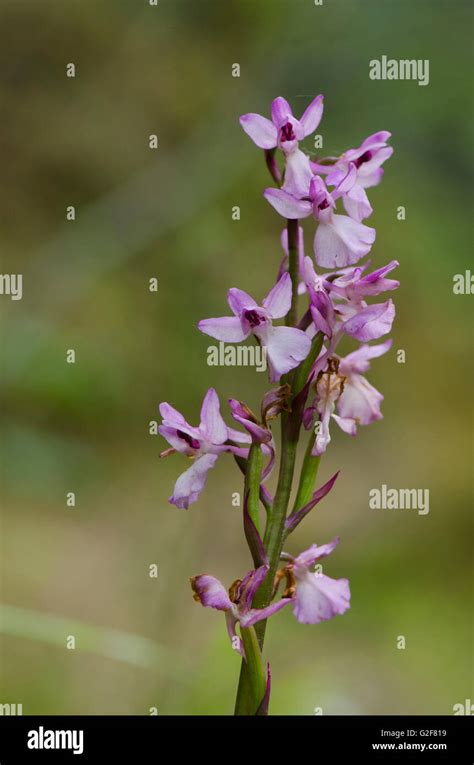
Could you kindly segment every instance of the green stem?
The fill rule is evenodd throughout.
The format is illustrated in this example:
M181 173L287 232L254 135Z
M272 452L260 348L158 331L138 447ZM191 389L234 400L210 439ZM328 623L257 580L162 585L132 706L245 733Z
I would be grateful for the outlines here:
M255 630L253 626L241 628L241 633L246 659L243 659L241 669L235 707L235 715L255 715L265 695L266 685L265 671L259 646Z
M247 511L260 534L259 504L260 490L260 483L263 459L262 450L260 444L252 443L249 452L245 476L244 495L247 499Z
M297 494L293 510L295 512L303 507L309 502L312 496L320 462L320 456L315 457L311 455L315 440L315 432L314 428L309 439L301 471Z
M322 348L324 337L323 333L318 332L313 339L310 351L308 355L295 371L294 381L292 387L292 391L293 397L300 393L306 383L312 368Z
M271 504L269 500L267 495L264 490L263 484L259 486L260 500L267 513L271 510ZM244 476L246 475L247 467L247 459L236 455L234 455L234 459L238 466Z
M298 261L298 220L287 220L288 243L289 259L289 272L291 277L292 287L292 298L290 310L287 315L286 320L287 326L296 326L297 322L298 285L299 276Z
M277 489L271 509L267 514L267 521L264 538L264 545L269 561L269 570L267 576L254 597L252 604L252 608L263 608L269 604L272 597L273 585L278 567L285 534L284 526L291 492L302 414L302 401L295 406L294 372L285 377L292 387L292 409L290 413L281 412L281 456ZM286 319L287 326L295 326L297 321L298 281L298 250L297 246L298 228L298 220L287 220L289 260L289 271L292 283L292 298L291 307ZM255 708L245 700L251 697L255 700L260 691L256 690L256 678L249 663L243 660L242 664L236 703L236 714L255 714ZM264 642L266 621L262 620L256 624L254 632L261 652Z

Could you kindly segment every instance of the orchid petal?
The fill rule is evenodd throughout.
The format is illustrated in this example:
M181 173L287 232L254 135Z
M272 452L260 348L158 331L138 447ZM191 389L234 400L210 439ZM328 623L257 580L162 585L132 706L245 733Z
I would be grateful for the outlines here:
M297 199L281 189L267 188L263 195L279 214L288 219L295 219L308 217L312 211L312 206L310 202Z
M229 306L235 315L239 316L243 310L254 308L258 305L254 299L244 291L237 288L230 288L227 294L227 298Z
M321 574L317 574L306 571L297 581L296 594L294 600L293 612L299 623L316 624L343 613L350 607L350 594L349 583L347 579L336 580Z
M350 217L359 222L367 218L372 214L373 210L364 188L357 184L343 197L343 204L346 211Z
M291 107L286 99L282 97L277 97L272 103L271 111L273 124L277 127L279 127L286 122L288 117L292 117L293 115Z
M362 425L367 425L382 418L380 407L383 400L384 396L365 379L361 374L353 373L348 379L345 384L343 392L337 403L337 408L342 418L352 418Z
M266 118L258 114L253 113L249 113L240 117L240 123L243 129L258 147L267 150L277 147L277 130L274 124Z
M389 339L380 344L370 346L366 344L362 345L356 350L352 352L345 357L340 359L340 365L339 369L341 374L345 376L350 376L353 372L360 373L366 372L370 366L369 359L380 357L390 350L393 343L393 339Z
M348 417L347 418L343 417L333 414L332 417L341 429L344 432L349 435L354 436L357 434L357 423L355 419Z
M345 333L358 340L364 342L378 338L390 332L395 315L395 307L391 299L383 303L372 305L364 308L342 325L342 328Z
M324 95L318 95L308 106L300 119L300 121L303 126L305 137L314 132L320 123L322 117L324 106Z
M285 606L292 602L292 598L281 598L279 601L275 602L264 608L260 609L250 609L240 620L241 627L249 627L260 621L265 620L280 610Z
M194 598L204 606L213 608L218 610L227 611L232 608L232 603L226 589L218 579L209 575L199 575L191 578L191 584L194 594Z
M306 154L299 149L295 149L286 155L285 174L284 183L281 190L295 197L299 198L307 196L309 192L310 183L313 176L309 158Z
M187 424L184 416L173 407L166 402L164 402L159 405L159 410L163 420L168 425L177 427L181 425L185 425Z
M315 259L318 264L326 268L340 268L354 264L369 252L375 239L376 231L346 216L340 215L333 215L330 222L320 222L315 235L314 243Z
M291 307L292 293L292 283L290 274L286 272L281 277L265 298L262 305L269 313L273 319L278 319L286 316Z
M272 382L278 381L282 375L299 365L307 356L311 348L311 339L302 331L292 327L272 327L267 338L267 357L270 369L270 378Z
M201 420L200 429L214 445L222 445L228 438L228 430L220 412L220 402L215 388L210 388L206 394L201 407Z
M251 606L253 598L263 582L269 570L268 560L260 538L259 544L261 548L260 556L264 562L256 569L249 572L242 581L240 587L240 594L239 601L241 612L242 614L246 614L249 610ZM258 531L255 530L258 536Z
M176 505L177 507L187 509L189 505L195 502L198 498L204 487L206 480L208 471L213 467L218 458L218 454L205 454L195 460L190 468L180 475L176 482L172 496L169 498L169 502Z
M228 342L240 342L246 339L250 333L242 330L241 322L238 317L226 317L211 318L202 320L197 324L198 328L201 332L221 341Z

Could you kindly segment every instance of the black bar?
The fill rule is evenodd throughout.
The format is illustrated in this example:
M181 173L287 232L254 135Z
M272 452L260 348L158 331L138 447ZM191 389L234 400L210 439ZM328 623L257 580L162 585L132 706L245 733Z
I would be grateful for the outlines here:
M194 755L220 752L226 759L230 752L240 753L239 760L254 759L257 752L250 742L254 739L259 742L258 750L259 760L264 757L266 744L278 747L280 758L290 756L294 759L303 754L314 763L328 762L328 756L335 762L448 762L460 765L473 762L472 718L468 716L304 716L239 717L213 716L174 717L146 716L36 716L12 717L2 716L0 720L0 765L14 765L25 762L101 762L128 761L134 763L153 763L173 761L187 747L193 749ZM221 748L220 740L228 742L228 752ZM53 743L57 748L48 748ZM34 745L42 748L28 748Z

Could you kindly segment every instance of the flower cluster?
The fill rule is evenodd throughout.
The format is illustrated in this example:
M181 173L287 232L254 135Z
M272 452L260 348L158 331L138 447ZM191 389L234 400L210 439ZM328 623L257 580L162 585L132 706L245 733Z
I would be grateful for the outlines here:
M236 580L227 591L222 583L212 576L202 575L190 578L195 600L203 605L225 612L229 635L233 645L244 656L243 648L234 628L238 621L242 627L248 627L268 618L288 604L292 604L293 613L299 622L307 624L316 624L343 613L349 608L350 595L348 579L333 579L318 571L312 570L317 561L331 553L339 542L338 537L331 542L319 547L314 544L295 558L284 553L281 556L289 562L277 572L270 605L262 609L251 608L253 597L269 571L268 563L247 573L243 580ZM286 587L280 598L275 600L279 584L283 578L286 582Z
M220 581L206 574L191 579L195 599L202 604L224 612L234 647L245 657L245 649L235 630L238 623L242 632L290 604L297 621L314 624L342 613L349 607L350 595L347 579L333 579L312 568L320 559L332 552L339 539L319 547L315 544L295 558L281 550L284 539L333 486L338 474L316 491L306 489L316 473L318 461L329 445L331 419L346 433L355 437L358 427L380 419L383 396L364 378L371 360L389 351L392 340L371 344L390 333L396 310L391 299L371 301L400 286L389 274L398 266L397 260L372 270L370 260L359 262L370 253L377 232L364 222L373 212L366 190L381 182L384 162L391 156L390 133L380 130L340 156L313 158L304 152L299 143L316 130L323 116L323 96L316 97L298 120L284 97L273 100L270 119L251 113L239 118L244 131L262 151L275 186L264 189L263 196L286 222L281 238L283 253L274 285L260 303L241 289L230 288L226 297L232 315L200 320L199 331L226 343L241 343L251 338L266 349L270 382L279 384L265 394L258 417L244 402L229 399L230 413L240 430L229 427L222 418L218 396L212 387L203 400L200 425L194 428L168 402L160 405L163 422L158 430L171 446L162 456L178 451L193 459L192 465L177 480L170 502L185 509L199 498L208 472L220 454L231 453L245 476L244 526L255 567L241 580L236 580L227 591ZM290 440L297 442L301 426L311 432L296 505L287 515L295 459L284 454ZM282 422L282 459L277 493L273 499L265 486L277 453L269 422L279 416ZM308 218L316 222L312 256L305 252L304 233L299 221ZM357 342L357 347L346 356L338 354L338 343L345 337ZM267 511L265 534L260 534L258 501ZM298 307L303 300L306 306L298 318ZM281 581L287 582L280 596Z

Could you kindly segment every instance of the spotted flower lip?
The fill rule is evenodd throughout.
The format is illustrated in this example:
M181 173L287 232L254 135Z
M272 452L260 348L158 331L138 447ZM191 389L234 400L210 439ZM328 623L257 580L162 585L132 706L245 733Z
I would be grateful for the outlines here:
M369 252L376 236L375 230L350 217L334 213L337 199L347 193L355 184L356 170L354 163L350 163L348 171L333 191L329 192L323 179L319 176L312 176L306 198L300 200L283 189L267 188L263 195L279 214L288 219L300 219L313 215L319 223L314 238L314 252L316 263L324 268L342 268L356 263Z
M167 456L174 451L179 452L193 458L193 464L177 480L169 502L180 508L186 508L196 501L204 487L208 471L213 468L220 454L226 451L233 451L238 454L240 448L226 445L226 441L230 440L247 445L251 441L248 435L228 427L221 416L219 398L214 388L210 388L204 398L201 409L201 421L198 427L190 426L180 412L166 402L162 403L159 408L163 421L158 430L173 448L163 452L161 456Z
M240 623L241 627L249 627L260 621L268 618L292 601L285 597L261 609L252 608L252 600L267 574L269 569L268 565L262 565L256 569L248 572L244 578L233 583L228 591L217 578L209 575L200 575L190 578L195 600L204 606L209 607L225 612L228 632L232 644L245 659L245 654L241 639L237 636L236 624Z
M292 287L290 273L284 273L259 306L253 298L242 290L231 288L228 293L228 303L235 316L205 319L198 323L198 328L204 333L224 342L241 342L252 334L266 350L271 382L277 382L281 376L297 366L308 355L311 345L311 340L304 332L296 328L283 326L273 327L273 319L283 318L289 311L291 304Z

